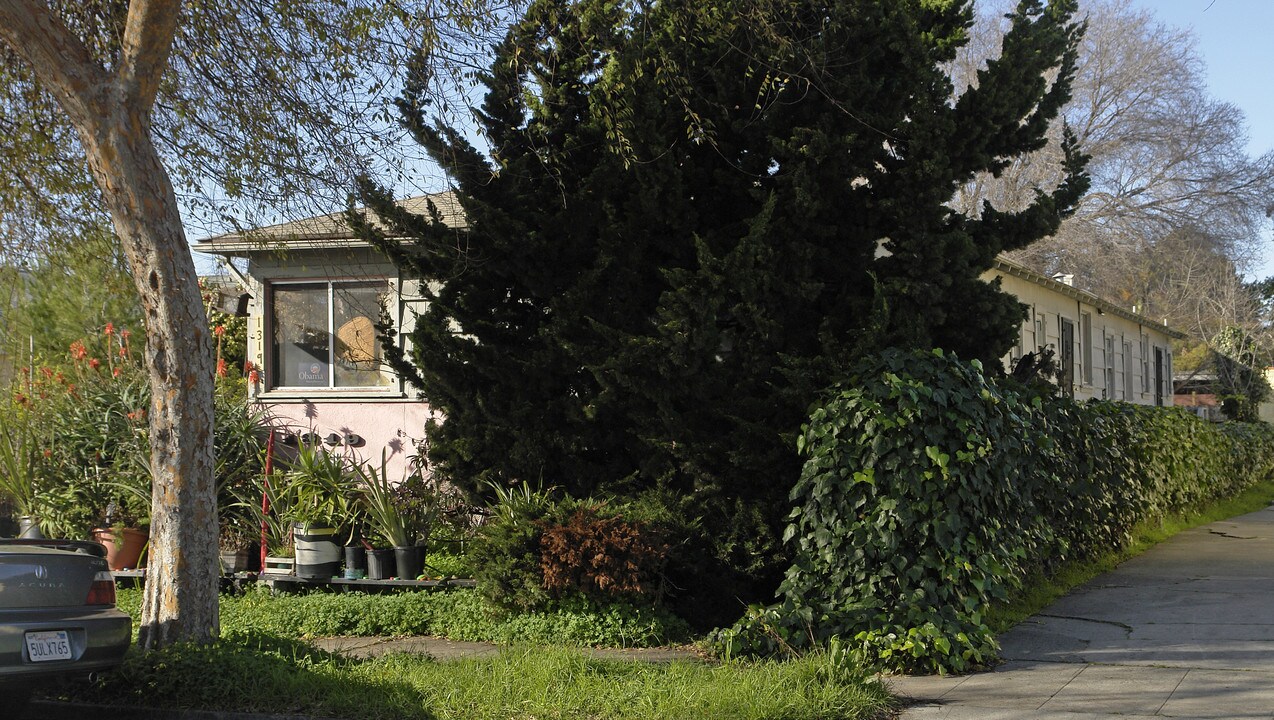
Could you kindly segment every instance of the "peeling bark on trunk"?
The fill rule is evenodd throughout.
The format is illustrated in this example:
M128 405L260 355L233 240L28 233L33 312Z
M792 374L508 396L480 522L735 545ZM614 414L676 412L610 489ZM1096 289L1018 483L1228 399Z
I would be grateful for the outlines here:
M117 235L121 238L141 300L147 332L146 362L152 390L150 425L153 482L151 535L139 643L145 650L182 640L205 640L215 636L218 629L217 513L212 462L212 393L214 373L211 342L197 283L197 278L167 174L146 134L127 131L133 123L121 122L97 142L90 153L90 168L105 192Z
M132 271L144 313L147 341L145 356L152 392L150 423L153 477L151 538L139 644L146 650L185 640L206 641L218 633L217 515L212 457L213 348L172 184L150 137L150 109L166 64L180 9L179 0L132 0L119 61L109 72L40 0L0 0L0 38L32 66L41 83L57 100L82 139L91 172L101 190Z

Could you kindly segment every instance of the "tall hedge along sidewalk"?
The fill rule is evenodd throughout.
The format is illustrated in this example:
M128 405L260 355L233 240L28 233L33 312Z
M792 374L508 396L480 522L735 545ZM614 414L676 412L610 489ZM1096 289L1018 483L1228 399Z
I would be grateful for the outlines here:
M792 496L794 506L785 538L796 559L780 589L778 605L751 608L743 620L715 637L725 655L798 650L831 641L851 647L860 661L900 672L963 671L992 660L999 649L982 616L990 603L1003 599L1030 572L1062 559L1079 559L1126 544L1136 523L1238 493L1274 470L1274 431L1262 424L1214 425L1173 409L1040 397L989 382L980 365L937 352L925 353L890 352L858 368L851 379L833 389L813 412L798 442L807 459Z

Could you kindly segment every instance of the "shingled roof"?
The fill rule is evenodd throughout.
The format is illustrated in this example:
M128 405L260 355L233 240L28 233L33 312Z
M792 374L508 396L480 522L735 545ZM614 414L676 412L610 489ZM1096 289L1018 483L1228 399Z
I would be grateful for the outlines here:
M226 233L194 242L191 248L200 253L240 256L258 252L272 252L280 250L296 250L369 247L368 243L353 236L342 211L254 229L240 233ZM465 223L460 205L452 190L404 199L398 203L408 210L420 214L427 213L427 202L432 201L440 213L444 223L452 227L464 227ZM372 222L378 222L372 213Z

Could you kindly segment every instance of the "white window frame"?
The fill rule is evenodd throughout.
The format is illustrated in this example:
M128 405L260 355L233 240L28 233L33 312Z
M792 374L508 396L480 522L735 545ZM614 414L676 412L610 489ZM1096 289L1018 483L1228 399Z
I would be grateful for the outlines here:
M338 278L320 277L294 277L266 280L265 297L262 318L265 327L263 347L266 386L265 397L306 395L376 397L402 397L402 382L387 365L382 365L381 372L389 381L385 385L335 386L335 288L341 285L366 285L383 282L393 323L398 324L397 300L398 289L393 278L381 275ZM300 285L326 285L327 294L328 352L328 377L326 386L297 386L281 385L277 376L278 350L275 340L275 327L276 289Z
M1132 400L1134 393L1134 384L1133 359L1132 342L1125 337L1121 335L1123 355L1122 363L1124 376L1123 381L1123 400Z
M1116 399L1116 372L1115 359L1117 339L1114 334L1103 331L1104 363L1104 397L1111 400Z

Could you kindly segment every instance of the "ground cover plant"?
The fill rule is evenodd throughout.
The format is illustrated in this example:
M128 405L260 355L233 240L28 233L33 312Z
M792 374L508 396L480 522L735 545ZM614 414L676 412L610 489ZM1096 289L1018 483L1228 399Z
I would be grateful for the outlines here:
M240 595L222 594L220 602L221 626L224 633L254 633L298 639L328 636L431 635L466 641L486 641L504 644L520 642L583 647L649 647L687 642L692 637L686 623L667 612L622 602L598 603L581 598L568 599L533 611L507 613L489 603L481 594L469 589L389 594L337 593L273 594L265 589L252 589ZM132 588L119 590L119 607L137 619L141 592Z

